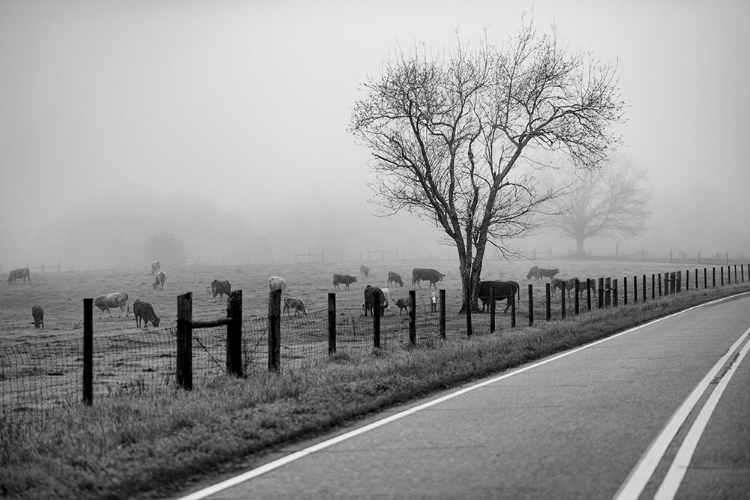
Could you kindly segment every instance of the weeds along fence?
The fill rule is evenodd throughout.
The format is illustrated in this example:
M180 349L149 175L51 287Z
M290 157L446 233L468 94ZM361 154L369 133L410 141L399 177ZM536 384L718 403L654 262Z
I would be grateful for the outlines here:
M508 315L495 310L495 297L489 299L490 314L460 314L456 311L447 311L445 290L441 290L436 304L421 305L415 299L415 290L410 291L411 304L406 314L376 312L370 316L360 308L336 308L336 293L328 294L328 310L296 315L283 311L280 290L269 295L269 311L266 317L242 317L242 291L231 292L225 318L206 318L192 311L192 293L179 296L177 327L140 329L136 331L93 334L92 299L84 299L84 335L80 338L43 343L26 343L0 348L0 410L3 416L37 416L52 408L80 403L94 404L103 398L136 395L155 390L173 391L191 388L228 375L250 377L261 372L305 368L327 360L334 354L356 356L369 354L375 348L389 350L431 345L504 330L515 326L564 319L593 309L620 307L694 289L706 289L750 280L749 264L614 278L588 279L575 280L562 290L556 290L551 283L530 283L520 287L520 300L510 299Z

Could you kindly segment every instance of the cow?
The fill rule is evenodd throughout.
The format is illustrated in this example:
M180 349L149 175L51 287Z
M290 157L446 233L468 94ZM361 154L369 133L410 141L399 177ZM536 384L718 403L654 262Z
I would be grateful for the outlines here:
M527 275L527 280L533 278L537 280L541 279L538 266L533 266L529 271Z
M160 262L157 260L156 260L151 263L151 272L153 275L157 274L160 270Z
M302 300L300 299L289 296L284 296L284 304L282 312L286 311L288 316L290 315L289 310L294 308L295 312L295 316L297 316L298 312L302 312L307 316L307 311L305 306Z
M436 282L442 281L445 275L434 269L414 268L412 272L412 287L417 286L421 289L421 280L430 280L430 285L428 288L436 287Z
M280 277L276 276L271 276L268 281L269 281L269 287L270 291L281 290L285 294L287 289L287 284L286 280Z
M568 297L570 297L570 290L575 290L575 282L577 278L573 278L565 280L561 279L554 278L550 280L551 285L553 294L555 293L556 289L567 292ZM579 290L580 293L580 287Z
M383 300L384 298L383 306L386 310L390 310L390 289L386 287L380 289L383 294Z
M44 328L43 318L44 316L44 312L41 306L37 305L32 307L32 312L33 322L36 328L39 329L41 324L41 328Z
M364 265L361 265L360 267L360 271L361 275L365 277L369 277L369 274L370 268Z
M223 295L225 294L229 295L231 291L231 286L229 281L221 281L214 279L211 284L211 288L213 295L213 301L215 301L216 294L220 295L220 299L223 299Z
M357 278L354 276L337 274L333 274L333 284L336 289L340 289L339 284L345 284L345 289L349 289L350 284L357 281Z
M388 276L388 280L387 282L389 286L392 283L398 283L402 288L403 286L403 281L400 275L400 274L390 271L389 270Z
M160 271L156 274L155 278L155 282L153 284L153 288L156 289L161 285L161 289L163 290L163 286L166 279L166 274L164 271Z
M586 292L586 285L587 281L585 279L580 281L579 282L579 297L584 293ZM588 283L593 295L596 295L597 289L596 280L594 279L590 279Z
M383 301L381 304L381 316L383 315L386 307L385 296L382 289L369 285L367 285L364 291L364 301L363 305L365 317L369 311L374 314L375 297L375 291L379 292L380 296Z
M552 279L556 274L560 272L558 268L552 269L538 268L539 278L540 279L546 277Z
M122 292L118 293L113 293L101 295L94 299L94 306L100 309L100 318L102 312L107 311L111 318L110 308L119 308L121 312L118 317L121 317L122 313L127 309L126 316L128 316L130 311L130 307L128 303L128 297L127 293Z
M512 300L515 294L518 294L518 304L521 300L520 287L516 281L480 281L479 288L479 298L482 302L482 312L485 312L485 309L489 310L490 295L492 290L495 301L507 299L507 304L504 313L510 308Z
M137 327L141 327L141 320L143 320L144 325L147 329L149 321L150 321L154 327L158 327L161 319L157 317L150 303L144 302L139 299L136 299L133 304L133 310Z
M411 303L409 296L405 298L401 298L396 301L396 304L399 308L399 315L400 313L400 316L405 309L408 314Z
M23 283L25 283L27 279L31 285L30 272L28 268L21 268L10 271L8 278L8 284L12 284L19 279L23 279Z

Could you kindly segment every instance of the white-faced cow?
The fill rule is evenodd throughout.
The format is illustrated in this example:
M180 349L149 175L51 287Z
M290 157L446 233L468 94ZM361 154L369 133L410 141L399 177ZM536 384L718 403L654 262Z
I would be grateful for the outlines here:
M230 282L226 280L222 281L214 279L211 284L211 288L213 295L213 301L215 301L215 297L220 294L220 299L223 299L223 295L225 294L229 295L231 291L231 287Z
M400 274L390 271L389 270L388 276L388 280L387 282L389 286L392 283L396 283L403 287L403 281L400 275Z
M387 305L386 296L382 289L369 285L367 285L364 291L364 299L363 306L365 317L369 311L374 315L375 297L376 291L380 297L381 311L380 313L381 317L384 313Z
M119 308L121 312L118 317L121 317L122 313L126 311L126 316L128 316L130 311L130 307L128 303L128 297L127 293L122 292L118 293L113 293L101 295L94 299L94 306L100 309L100 318L103 311L107 311L111 316L110 308Z
M434 269L414 268L412 272L412 287L417 286L421 289L421 280L426 280L430 281L430 286L427 288L437 288L436 285L437 282L442 281L445 275Z
M369 277L369 273L370 269L368 266L362 265L360 267L360 271L361 275L365 277Z
M347 291L351 283L356 282L357 278L354 276L338 274L333 274L333 284L335 289L340 289L339 285L344 284Z
M270 291L280 290L284 293L286 293L287 287L287 283L285 279L277 276L273 276L269 278L269 287Z
M41 324L41 328L44 328L44 324L43 320L44 316L44 312L41 306L36 305L32 307L32 312L33 322L36 328L39 329Z
M396 301L396 305L399 307L399 314L401 315L405 309L408 314L411 303L409 296L405 298L401 298Z
M10 271L7 282L10 284L14 284L15 280L22 279L24 284L28 278L29 283L31 284L30 274L30 270L27 268L21 268Z
M157 317L150 303L144 302L139 299L136 299L133 304L133 310L137 327L141 327L141 321L143 319L144 327L148 327L148 323L151 322L153 327L158 327L161 319Z
M156 274L160 271L160 262L157 260L156 260L151 263L151 273L155 275Z
M295 312L295 316L297 316L298 312L302 312L307 316L307 311L305 306L302 300L300 299L289 296L284 296L284 304L282 312L286 311L288 316L290 315L289 310L294 308Z
M153 289L157 289L160 285L162 290L163 290L164 283L166 279L166 274L164 271L160 271L156 274L155 281L153 284Z
M489 310L491 293L493 294L495 301L504 300L508 299L504 314L510 306L515 294L518 294L518 304L521 301L520 288L517 282L513 281L501 281L480 281L479 294L479 298L482 302L482 311Z

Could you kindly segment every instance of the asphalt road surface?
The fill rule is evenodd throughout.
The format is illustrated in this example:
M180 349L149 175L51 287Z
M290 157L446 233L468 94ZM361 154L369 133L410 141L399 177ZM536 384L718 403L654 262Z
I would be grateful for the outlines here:
M244 474L195 491L183 498L238 499L336 499L340 498L521 499L750 498L750 362L744 354L750 349L750 293L700 306L598 342L382 414L356 426L316 440L287 447Z

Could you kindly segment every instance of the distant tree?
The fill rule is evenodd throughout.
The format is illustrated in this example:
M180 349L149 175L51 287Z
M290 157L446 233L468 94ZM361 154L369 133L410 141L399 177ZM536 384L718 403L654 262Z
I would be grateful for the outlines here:
M617 139L610 133L611 124L620 121L624 104L619 97L614 67L591 59L580 52L571 53L558 41L554 28L551 35L538 36L532 25L523 22L519 33L500 50L485 39L473 50L459 40L456 48L441 56L430 53L422 46L415 46L407 55L398 48L382 66L382 75L363 84L367 96L354 104L350 130L357 140L372 151L375 180L370 186L384 216L405 210L441 227L458 252L464 307L476 308L483 260L488 242L505 255L508 251L505 240L526 234L536 225L532 216L548 198L549 192L537 192L532 171L525 160L533 148L565 152L579 167L593 168Z
M563 236L576 239L576 255L581 257L586 255L584 244L586 239L597 236L612 236L637 237L644 233L650 213L648 206L650 194L644 185L647 179L646 171L635 167L631 161L620 157L615 158L603 164L601 170L592 170L572 171L563 181L568 185L560 187L565 193L551 200L557 214L551 217L551 224L558 229Z
M145 244L145 254L148 261L159 260L163 265L181 265L185 260L184 244L170 229L164 227L147 237Z

